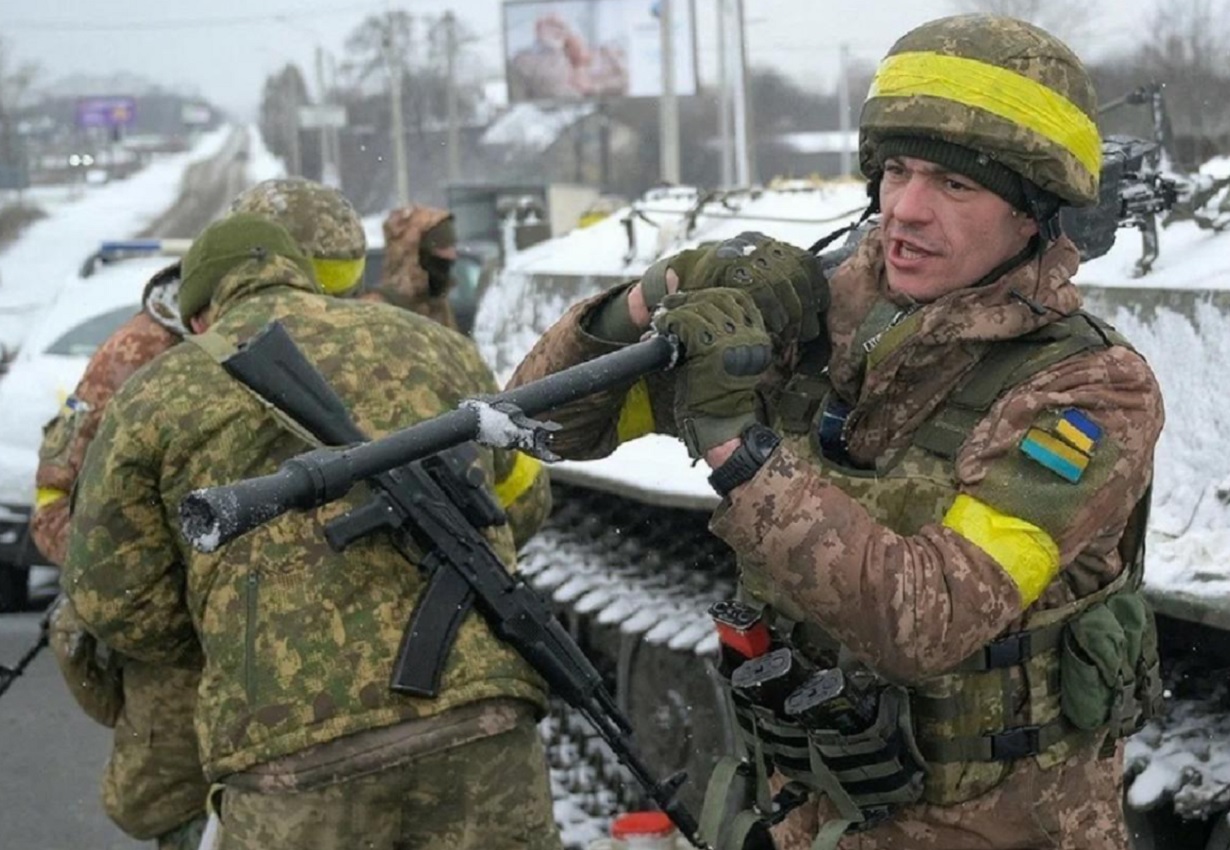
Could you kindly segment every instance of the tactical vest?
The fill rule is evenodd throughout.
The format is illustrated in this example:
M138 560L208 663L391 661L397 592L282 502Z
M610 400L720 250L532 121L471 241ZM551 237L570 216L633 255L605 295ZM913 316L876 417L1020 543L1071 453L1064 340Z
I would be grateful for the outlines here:
M859 815L841 793L831 794L834 778L855 789L854 800L865 821L869 807L917 802L951 805L981 796L1002 781L1017 759L1033 757L1043 769L1065 761L1077 749L1132 733L1151 713L1160 685L1151 615L1140 662L1130 681L1124 681L1107 725L1093 730L1075 728L1062 715L1059 660L1065 625L1101 603L1138 590L1143 573L1143 544L1148 498L1147 492L1132 514L1119 547L1125 568L1112 583L1065 606L1030 613L1022 631L1003 635L951 671L905 688L891 685L884 693L889 700L902 700L900 729L878 729L878 739L890 754L906 746L927 764L921 790L890 782L892 771L903 769L900 757L859 762L857 750L875 745L856 741L853 751L839 741L810 739L804 730L756 708L731 703L752 765L761 757L811 791L830 796L845 818L823 844L830 847ZM957 494L954 464L960 447L996 401L1014 387L1069 357L1126 343L1111 327L1081 312L1013 341L995 345L902 449L877 460L875 469L861 470L843 464L821 448L821 434L832 434L832 418L843 411L825 374L798 373L789 381L776 405L782 441L823 469L824 477L860 503L874 519L901 535L913 535L928 523L940 523ZM743 564L741 586L744 601L760 606L779 639L819 666L844 665L842 648L815 623L806 621L806 612L752 564ZM817 763L817 759L849 768L846 777ZM767 813L766 788L757 789L758 809ZM885 326L884 307L864 325ZM858 337L874 337L865 326ZM910 741L895 740L903 730Z

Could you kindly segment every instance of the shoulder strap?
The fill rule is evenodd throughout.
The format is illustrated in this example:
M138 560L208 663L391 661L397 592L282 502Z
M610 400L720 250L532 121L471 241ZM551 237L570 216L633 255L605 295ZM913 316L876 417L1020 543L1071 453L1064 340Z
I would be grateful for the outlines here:
M933 417L916 430L913 441L915 445L946 460L953 460L974 427L997 400L1009 390L1060 362L1088 351L1129 344L1120 334L1103 321L1083 311L1079 311L1018 339L993 345L979 364L948 398Z
M237 352L238 348L213 330L207 330L200 334L188 334L183 339L192 343L206 353L231 377L223 365L225 360ZM319 440L283 411L257 393L241 381L234 381L253 397L286 430L309 445L318 448L324 446Z

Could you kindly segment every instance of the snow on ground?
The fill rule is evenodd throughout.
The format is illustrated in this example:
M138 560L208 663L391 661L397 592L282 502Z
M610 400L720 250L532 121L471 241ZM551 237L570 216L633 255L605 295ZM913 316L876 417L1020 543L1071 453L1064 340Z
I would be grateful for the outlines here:
M247 129L249 143L248 154L247 176L250 183L254 184L269 179L285 177L287 173L287 169L283 160L272 153L266 145L257 125L251 124Z
M150 165L124 179L101 185L89 185L72 190L52 189L30 193L40 203L46 202L48 217L32 224L17 241L0 253L0 344L10 347L19 346L33 314L50 302L63 283L76 275L79 266L103 240L129 237L141 231L174 203L179 194L181 177L188 164L214 156L222 147L233 128L225 126L200 136L189 151L156 157Z

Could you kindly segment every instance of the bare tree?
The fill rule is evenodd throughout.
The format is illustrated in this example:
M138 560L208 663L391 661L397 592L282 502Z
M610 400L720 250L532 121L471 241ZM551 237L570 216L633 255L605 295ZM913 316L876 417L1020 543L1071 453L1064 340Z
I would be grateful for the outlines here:
M988 13L1016 18L1034 24L1070 44L1088 33L1099 12L1097 0L1087 0L1075 3L1070 0L952 0L956 11Z
M1226 5L1208 0L1162 0L1146 25L1147 39L1137 55L1137 61L1143 75L1164 84L1166 101L1177 135L1206 141L1230 135L1230 37Z
M25 105L39 74L39 67L33 62L17 62L9 43L0 38L0 164L19 162L21 157L20 140L17 130L18 111Z

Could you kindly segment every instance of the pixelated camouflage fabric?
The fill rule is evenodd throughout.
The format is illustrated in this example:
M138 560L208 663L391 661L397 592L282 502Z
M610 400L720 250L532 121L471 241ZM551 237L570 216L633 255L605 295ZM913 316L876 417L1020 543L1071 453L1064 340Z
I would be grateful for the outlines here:
M358 213L347 198L339 191L304 178L289 177L265 180L239 194L232 203L230 212L252 213L272 218L288 230L295 240L310 258L358 260L366 255L366 239Z
M881 170L875 148L880 138L919 133L978 150L1042 187L1077 205L1095 203L1098 197L1099 172L1089 170L1069 150L1037 132L1010 121L986 109L937 97L917 94L909 97L871 97L865 102L860 119L860 167L869 178ZM1025 22L1003 17L992 19L985 15L960 15L934 21L914 29L895 44L888 55L918 52L970 58L1011 71L1037 82L1066 98L1092 121L1097 121L1096 92L1078 57L1058 39Z
M65 573L66 589L91 630L119 650L151 662L176 660L199 636L206 660L197 720L206 773L217 776L359 730L421 717L487 697L510 696L542 704L541 682L474 614L463 624L444 671L441 695L435 701L398 696L387 690L391 664L423 580L380 536L355 543L343 554L332 552L321 534L321 524L362 503L366 488L358 487L341 501L305 514L290 513L206 556L191 550L174 523L180 500L190 490L270 473L306 446L281 428L254 398L196 346L184 346L155 361L121 389L109 408L82 475ZM325 298L289 263L276 256L263 265L249 263L223 280L215 299L219 317L213 329L233 343L247 338L276 317L349 406L360 428L377 436L452 409L464 398L494 390L494 379L469 340L434 323L392 307ZM512 564L512 532L505 526L489 532L497 551ZM484 449L482 463L490 475L492 456Z
M72 395L80 407L74 410L64 409L45 427L36 474L36 486L60 491L66 495L71 493L82 465L86 450L96 433L104 410L114 392L139 368L180 340L143 311L136 314L112 334L94 353ZM59 498L35 509L31 522L31 534L40 551L55 564L62 564L65 556L69 510L69 498Z

